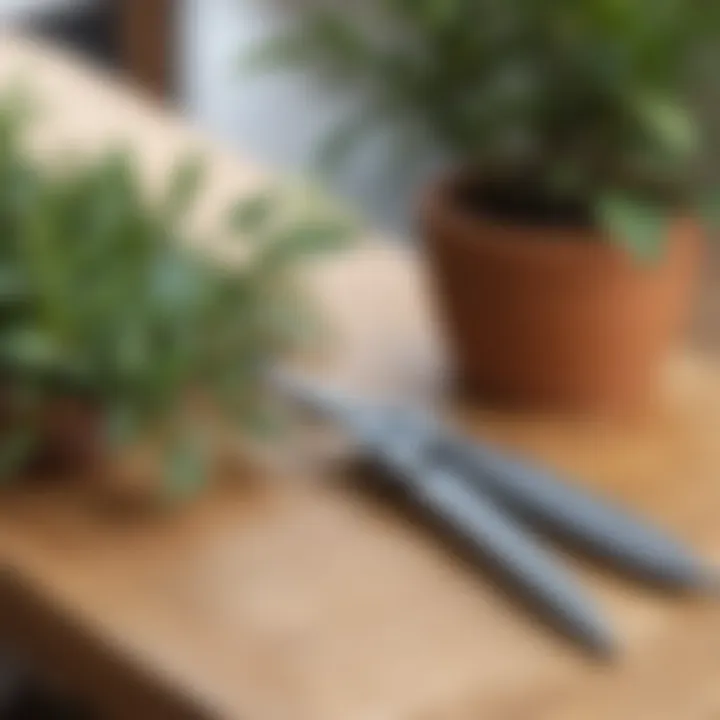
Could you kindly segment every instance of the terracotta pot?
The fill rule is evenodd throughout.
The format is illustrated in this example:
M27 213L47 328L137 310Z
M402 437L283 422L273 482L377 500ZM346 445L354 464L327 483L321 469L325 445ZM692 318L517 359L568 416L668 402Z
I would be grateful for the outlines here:
M507 407L592 413L634 412L643 407L652 396L661 363L681 329L690 305L691 290L701 254L702 236L699 224L688 218L675 221L666 252L655 261L642 261L613 245L595 229L579 227L526 226L506 224L465 208L457 199L456 179L441 182L426 195L421 216L442 319L461 387L487 401Z
M58 473L72 473L87 474L97 469L107 457L107 450L104 440L104 430L103 415L101 409L84 399L70 396L57 398L48 403L42 414L40 421L40 434L41 438L37 456L33 464L33 469L40 473L51 475Z
M25 471L29 475L44 477L55 477L68 474L87 474L97 469L108 455L103 434L103 415L101 409L84 398L63 395L48 400L31 422L38 435L36 447ZM12 393L7 390L0 392L0 434L22 420L22 414L12 400Z

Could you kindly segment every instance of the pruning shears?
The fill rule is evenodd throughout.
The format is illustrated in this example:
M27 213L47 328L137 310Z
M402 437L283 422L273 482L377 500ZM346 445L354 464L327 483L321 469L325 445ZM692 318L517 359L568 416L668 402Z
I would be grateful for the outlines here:
M545 532L640 580L675 590L714 590L719 576L687 547L655 526L631 515L613 503L579 488L576 483L559 479L555 474L449 429L431 413L405 406L357 398L329 385L286 372L275 377L275 385L294 400L342 427L364 456L380 467L385 475L411 499L516 583L540 612L589 651L602 656L611 655L617 646L609 624L583 588L543 544L538 534Z

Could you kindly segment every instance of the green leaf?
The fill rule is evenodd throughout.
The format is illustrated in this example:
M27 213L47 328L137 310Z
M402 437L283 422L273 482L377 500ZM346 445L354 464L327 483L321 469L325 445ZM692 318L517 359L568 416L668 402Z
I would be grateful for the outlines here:
M640 121L660 145L670 154L680 157L684 157L697 152L700 144L700 133L699 128L689 108L679 103L666 98L654 96L640 96L636 101L635 105Z
M52 337L38 329L27 327L0 334L0 357L12 367L41 371L67 365L68 358L62 347L57 344Z
M259 257L259 266L265 271L281 270L304 259L334 251L346 246L353 233L345 222L310 221L292 227L278 234L266 247Z
M4 431L0 444L0 481L10 481L16 473L20 471L30 458L35 449L37 442L37 437L33 431L27 428L16 428L10 432Z
M231 211L228 224L232 232L246 236L261 233L266 229L277 203L277 199L270 191L243 199L237 202Z
M166 217L171 221L185 217L191 210L198 195L205 173L205 165L203 159L197 154L183 159L175 169L171 178L164 203Z
M0 267L0 304L5 305L27 300L30 296L30 286L26 279L15 269Z
M205 485L208 479L209 467L207 450L197 438L185 437L175 439L167 454L164 488L169 498L175 501L185 501L194 497Z
M422 0L417 4L421 6L422 12L426 20L431 27L441 29L457 18L458 4L457 0Z
M151 348L148 329L140 321L131 321L126 324L117 328L119 342L116 348L116 365L119 380L132 383L134 379L142 377L152 361Z
M670 221L670 216L666 209L647 201L623 194L605 196L598 204L598 218L601 224L608 232L611 240L627 250L638 259L649 261L658 259L662 254L667 244Z
M168 253L162 253L150 267L150 300L153 310L165 318L175 317L179 314L185 316L187 321L192 320L188 316L198 304L205 289L204 275L199 271L198 264L190 260L176 250Z

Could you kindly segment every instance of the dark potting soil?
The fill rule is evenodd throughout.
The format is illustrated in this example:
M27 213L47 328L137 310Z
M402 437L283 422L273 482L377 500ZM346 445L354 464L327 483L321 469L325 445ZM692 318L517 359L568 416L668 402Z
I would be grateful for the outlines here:
M573 228L590 228L593 224L592 215L587 204L572 199L553 197L543 191L539 183L520 180L487 180L465 177L456 181L451 188L452 198L465 212L479 218L514 225L518 224L543 227L554 226Z

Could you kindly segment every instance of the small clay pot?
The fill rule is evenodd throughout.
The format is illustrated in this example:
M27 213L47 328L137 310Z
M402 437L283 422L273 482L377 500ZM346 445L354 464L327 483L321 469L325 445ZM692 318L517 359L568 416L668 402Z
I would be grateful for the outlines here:
M107 447L105 442L103 416L101 408L84 398L69 396L61 396L51 400L41 412L39 423L40 438L37 455L33 462L33 470L47 476L70 473L87 474L96 471L107 458Z
M673 224L666 250L655 260L642 260L619 248L588 224L514 224L465 205L458 196L458 177L444 179L427 193L420 213L440 312L460 386L491 404L517 409L563 411L587 414L632 413L642 409L653 396L660 366L688 316L692 288L701 257L702 230L692 218L680 218Z
M37 434L34 450L22 472L30 476L48 478L77 474L83 475L96 471L107 457L107 448L104 437L103 413L99 406L86 398L72 395L60 395L49 398L40 408L34 409L31 418L22 413L12 399L12 391L6 387L0 390L0 434L11 431L14 424L27 422Z

